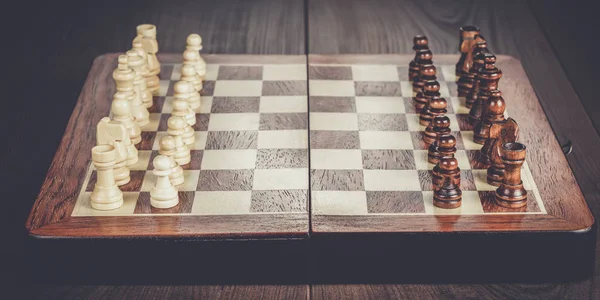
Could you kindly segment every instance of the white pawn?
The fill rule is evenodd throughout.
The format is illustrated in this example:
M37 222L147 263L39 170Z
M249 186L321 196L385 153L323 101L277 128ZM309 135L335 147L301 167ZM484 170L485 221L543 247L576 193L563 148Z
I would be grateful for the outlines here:
M118 187L115 180L113 170L116 163L117 155L115 147L111 145L100 145L92 148L92 161L97 171L97 180L91 195L91 207L98 210L111 210L119 208L123 205L123 193Z
M193 90L188 100L190 107L194 110L201 106L201 99L200 92L202 89L202 80L192 65L184 65L181 69L181 80L189 82L193 86Z
M159 144L160 148L158 154L166 156L170 158L171 162L172 171L169 177L171 181L174 185L181 185L184 181L184 175L182 167L174 160L174 156L176 151L175 139L170 136L165 136L160 139Z
M150 89L150 86L154 84L156 85L157 79L159 83L159 77L152 74L151 75L148 65L148 55L143 48L143 45L140 37L139 39L137 38L133 40L132 44L132 48L131 50L135 51L143 58L145 67L149 71L144 75L143 75L146 82L146 86L148 90L152 95L152 89ZM156 88L158 92L158 86Z
M167 133L174 138L176 147L174 157L175 161L180 165L184 165L190 163L191 159L191 155L190 150L185 144L182 139L182 135L184 132L184 128L188 125L185 118L177 116L171 116L167 122L168 130L167 128Z
M141 142L141 131L140 126L136 123L134 118L131 113L131 104L124 94L119 93L115 93L113 101L111 105L111 110L113 117L113 121L117 122L124 125L127 129L130 139L133 144L137 144ZM137 152L136 155L137 158Z
M171 115L176 116L182 117L186 119L186 125L184 129L184 133L182 135L182 139L186 145L192 145L195 140L195 133L191 125L194 125L196 122L195 112L189 106L187 99L190 95L189 91L193 89L189 83L184 81L180 81L175 84L174 89L174 98L172 104L172 110Z
M130 171L127 165L128 151L125 144L133 145L130 140L125 127L123 124L111 123L110 118L105 117L97 124L96 139L96 145L111 145L115 147L117 155L115 165L113 171L116 183L119 187L130 182Z
M179 203L178 192L174 185L170 182L169 176L172 171L171 162L170 158L159 154L153 161L154 168L153 173L157 177L156 182L150 193L151 207L164 209L174 207Z
M188 65L193 66L200 77L202 81L204 78L205 74L204 74L197 70L199 69L198 63L201 59L200 55L199 55L198 51L193 50L189 49L186 49L183 53L183 66Z
M118 59L118 67L113 73L113 77L116 83L117 93L123 94L131 103L131 112L139 126L143 126L149 123L149 112L140 99L134 90L134 81L136 77L136 73L129 65L129 60L127 55L120 55Z
M198 53L198 59L197 59L195 64L194 65L198 74L200 75L203 80L205 78L206 70L206 64L202 57L200 55L199 51L202 50L202 39L200 35L196 34L191 34L187 37L186 44L186 49L192 50Z
M137 35L133 42L140 41L142 48L147 54L147 59L149 71L151 77L149 81L147 81L147 86L154 96L158 95L159 87L159 83L160 63L158 60L156 55L159 49L158 44L156 38L156 26L151 24L141 24L136 27Z
M134 81L134 89L137 96L146 108L152 107L153 103L153 97L151 91L147 89L145 77L149 72L147 65L147 63L142 56L140 56L138 52L134 50L127 51L128 61L129 66L134 70L136 75Z

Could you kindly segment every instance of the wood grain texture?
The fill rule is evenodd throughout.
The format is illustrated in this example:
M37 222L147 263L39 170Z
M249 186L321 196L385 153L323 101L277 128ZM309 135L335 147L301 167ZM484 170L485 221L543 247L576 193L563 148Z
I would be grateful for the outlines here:
M33 236L108 237L112 235L127 237L143 236L152 237L239 238L282 237L287 235L306 238L308 233L308 214L300 212L282 215L222 215L192 216L188 215L166 216L122 216L113 218L91 217L69 217L75 206L78 191L83 183L90 161L90 148L94 143L94 134L88 128L94 128L99 119L109 113L113 86L110 75L115 66L117 54L109 54L96 58L54 159L28 221L27 226ZM190 189L201 191L249 191L253 188L254 170L206 170L199 171L199 184ZM207 138L206 150L225 149L256 149L257 131L242 132L235 131L211 131ZM209 64L254 63L267 62L273 64L296 64L305 62L305 57L297 56L219 55L205 55L205 61ZM261 114L260 126L269 130L288 129L307 129L306 113L287 113L283 114ZM260 167L269 167L269 158L281 159L282 165L274 168L292 167L300 164L307 168L307 149L299 152L262 153ZM240 103L232 104L233 98L218 99L217 109L259 109L256 99L240 98ZM132 181L123 188L128 191L139 191L144 177L143 172L132 171ZM165 65L178 63L182 60L178 54L159 54L158 58ZM186 165L183 169L198 169L205 150L194 150L194 163ZM168 212L190 213L193 197L190 198ZM144 207L144 197L140 197L142 202L136 213L153 212ZM239 74L230 70L224 75L228 78ZM158 152L150 151L149 156L155 156ZM241 230L235 230L236 226L247 227ZM247 70L241 73L253 75ZM297 201L289 199L292 204Z
M534 180L539 190L547 212L552 217L541 215L517 216L473 216L467 215L459 217L445 216L378 216L373 218L373 225L369 221L369 217L361 216L348 216L345 224L342 217L312 215L312 227L314 234L326 234L330 232L357 232L470 231L503 231L502 224L506 225L506 231L586 231L593 225L594 221L575 179L544 115L543 111L520 62L514 58L497 54L497 65L502 68L504 76L500 86L505 98L508 114L519 122L521 131L520 141L528 147L527 161ZM309 64L337 63L342 64L356 64L407 65L413 55L309 55ZM340 190L337 174L355 172L350 170L313 170L313 190L333 188ZM386 130L389 123L404 128L390 128L394 130L406 130L409 126L399 120L389 121L384 117L383 121L368 118L369 114L363 120L359 117L359 129L364 130ZM435 56L438 66L453 65L458 59L457 55L439 55ZM469 152L478 156L478 150ZM358 180L347 181L360 184ZM332 218L332 223L328 223L328 218ZM469 188L473 184L468 184L464 187ZM360 185L353 188L360 190Z
M22 2L24 16L33 21L19 28L36 34L37 39L27 39L21 30L7 30L7 40L22 42L17 51L39 70L34 72L22 67L23 60L13 60L17 78L32 78L39 85L37 90L27 89L30 101L9 101L4 105L15 105L13 111L34 103L39 109L27 114L8 114L2 121L15 127L20 134L2 130L8 147L0 147L0 163L3 170L22 170L18 172L0 172L0 176L14 194L28 201L6 201L8 216L2 219L9 224L5 237L9 240L2 248L11 264L2 270L10 273L10 279L29 278L23 265L24 232L20 229L43 180L93 58L103 53L118 51L129 46L131 33L112 20L131 21L131 26L146 21L158 24L165 37L175 36L161 43L161 50L180 50L185 33L199 27L213 34L211 42L205 45L207 51L223 53L284 53L278 51L303 51L303 39L295 37L303 31L290 24L284 37L273 36L276 28L258 25L291 19L274 12L282 6L268 5L278 1L253 1L253 10L234 9L236 1L199 1L186 5L161 4L157 1L139 10L139 2L121 3L118 10L104 2L56 3L36 3L37 10L32 10L29 2ZM549 50L547 40L565 41L561 35L556 38L557 26L573 37L574 27L591 18L582 18L569 22L563 10L539 11L547 2L539 3L534 7L540 26L530 11L515 3L485 2L456 1L452 3L428 2L417 5L411 2L381 2L366 6L357 1L311 1L311 31L320 30L310 38L325 35L328 42L317 40L317 47L340 49L339 44L345 44L346 52L381 53L383 48L391 52L409 53L410 38L418 32L427 33L438 49L456 53L457 27L476 19L487 38L496 40L492 47L512 53L523 52L516 57L540 56L525 63L525 70L541 78L532 78L534 86L549 88L540 99L545 109L553 114L549 119L560 141L579 136L579 145L568 158L588 202L598 215L600 199L595 181L599 174L592 159L597 151L580 122L585 113L579 106L572 88L567 87L565 93L556 91L564 88L566 82L555 78L565 76L557 61L562 62L569 75L594 61L575 54L591 42L587 40L586 44L568 43L562 51L554 46L560 60ZM570 299L596 298L595 290L588 280L561 284L362 285L317 285L313 287L313 298L379 299L384 298L460 299L471 298ZM197 295L207 298L268 298L294 298L297 288L261 286L132 286L12 285L2 288L1 295L9 294L6 298L91 299L114 298L192 298ZM590 81L582 81L580 85L573 84L578 94L589 103L596 103L595 88L590 84L591 97L584 97L579 88ZM15 81L14 93L20 93L31 81ZM331 31L342 32L348 23L352 32L340 37L326 35ZM20 149L29 148L33 140L38 151L36 156ZM44 121L44 130L38 130L41 125L31 126L31 118ZM593 14L593 10L563 2L582 12ZM40 24L49 29L42 35L37 35ZM283 8L285 12L298 12L302 9ZM302 1L284 1L300 7ZM579 62L570 61L568 56L584 60ZM594 30L580 30L584 36ZM49 94L60 101L48 101ZM306 299L306 294L300 292L298 298ZM543 16L554 28L543 22ZM555 73L546 75L541 69ZM314 20L321 13L320 22ZM561 116L566 108L568 116ZM541 29L549 34L543 37ZM98 36L110 36L106 40ZM242 14L243 22L237 21ZM407 30L394 31L399 27ZM195 17L200 14L209 17Z
M50 285L34 284L21 293L15 293L13 297L33 299L151 299L265 299L292 299L304 300L308 299L309 288L305 285L195 285L140 285L134 286L112 285Z
M521 60L559 143L570 140L574 143L573 152L566 157L587 201L596 217L600 212L600 193L595 179L600 176L600 166L595 162L600 146L600 141L578 98L578 91L574 90L560 64L570 62L569 67L576 73L582 64L593 64L584 56L577 56L580 41L588 41L594 27L578 28L581 24L594 18L587 18L583 21L563 14L565 10L539 10L548 4L532 1L535 13L543 16L553 27L538 22L526 3L514 1L455 1L451 2L431 1L353 1L327 0L323 1L309 1L309 53L329 54L338 53L412 53L411 40L415 34L427 34L434 53L458 53L458 27L468 23L480 26L492 52L511 55ZM313 287L313 299L322 299L334 297L353 299L406 298L439 299L491 298L548 299L597 299L597 290L589 279L575 282L559 284L480 284L458 285L317 285ZM544 34L544 30L550 39L562 44L564 51L558 51L558 58ZM563 1L560 6L569 6L583 14L594 13L590 8L586 10ZM556 35L557 28L564 30L562 35L572 37L573 43L567 43L561 34ZM597 68L592 68L585 78L592 78ZM596 90L582 79L581 85L587 85L592 92ZM580 29L581 37L576 40L574 33ZM596 278L600 278L600 268L596 267ZM592 96L587 103L596 103L596 98ZM589 51L596 48L581 46Z

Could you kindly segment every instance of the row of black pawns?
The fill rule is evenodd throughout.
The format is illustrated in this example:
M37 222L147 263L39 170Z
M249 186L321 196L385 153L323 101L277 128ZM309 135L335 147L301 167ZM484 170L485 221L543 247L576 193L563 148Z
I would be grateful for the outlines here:
M487 166L487 182L497 187L495 200L498 205L509 208L521 208L527 205L527 193L523 186L520 171L525 161L526 148L524 144L517 142L518 134L518 126L515 120L504 116L506 105L498 86L502 73L496 66L496 56L489 51L485 40L476 26L465 26L460 29L459 50L462 54L456 66L457 91L458 97L464 97L466 105L470 110L468 121L474 133L473 142L484 145L479 153L479 161ZM462 197L460 186L460 170L455 155L456 149L456 138L451 134L450 121L446 114L447 100L440 96L440 87L436 75L436 68L433 64L433 55L429 47L427 36L418 35L413 38L415 57L409 66L409 79L412 83L414 104L419 116L420 125L427 126L422 140L428 145L428 161L436 166L432 169L432 179L434 187L434 205L441 208L460 208Z

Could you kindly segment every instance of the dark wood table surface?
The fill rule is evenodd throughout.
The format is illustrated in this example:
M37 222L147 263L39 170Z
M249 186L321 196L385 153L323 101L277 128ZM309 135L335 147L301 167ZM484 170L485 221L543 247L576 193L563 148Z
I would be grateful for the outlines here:
M598 28L593 10L572 2L542 1L451 1L271 0L246 1L242 0L196 1L83 2L58 4L18 3L18 8L3 12L13 14L4 27L4 46L11 52L3 57L10 71L4 82L3 116L0 120L0 190L3 194L0 253L2 260L0 298L87 298L136 299L159 298L329 299L436 298L476 299L487 298L552 299L595 299L600 290L600 278L597 259L595 276L578 282L558 283L432 284L241 286L152 286L53 284L31 281L30 274L35 271L24 254L29 240L24 228L24 223L57 147L93 59L102 53L123 51L129 48L137 24L148 22L157 25L161 52L181 52L188 33L197 32L203 36L205 53L244 53L261 54L410 53L413 34L427 34L435 53L456 53L458 28L465 24L479 24L493 52L513 56L520 59L534 87L559 142L571 142L574 150L566 157L596 218L600 217L600 139L599 102L595 96L594 71L599 64L594 52L597 42L593 29Z

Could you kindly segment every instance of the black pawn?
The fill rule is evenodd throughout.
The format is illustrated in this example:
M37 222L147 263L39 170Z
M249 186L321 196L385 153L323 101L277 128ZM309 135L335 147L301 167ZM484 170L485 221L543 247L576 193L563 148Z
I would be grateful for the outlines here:
M457 150L456 145L457 142L455 137L449 133L445 133L440 135L436 141L437 145L437 153L439 153L439 156L435 166L433 167L432 174L432 182L435 187L441 185L443 177L440 173L440 168L439 161L443 158L453 158ZM432 157L428 155L428 160ZM429 162L434 163L430 159Z
M424 74L424 70L433 67L433 64L431 59L425 59L432 56L427 54L431 54L431 50L419 50L419 56L424 57L420 62L419 68L419 73L414 77L412 86L413 92L413 93L417 93L418 92L422 89L424 84L427 79L424 78L431 75Z
M420 71L419 54L419 50L429 49L428 46L428 38L423 35L418 35L413 38L413 49L415 52L415 57L409 64L409 72L408 70L409 81L413 81L415 77L417 77Z
M427 104L429 100L426 85L431 81L436 82L436 67L430 64L421 66L420 74L417 79L413 82L413 92L417 83L418 87L419 85L418 90L413 98L414 104L417 111L419 111L424 108ZM439 82L435 91L435 92L439 92ZM431 90L435 87L430 87Z
M436 116L431 123L432 127L428 126L423 136L423 141L428 145L433 143L440 134L449 133L451 132L450 128L450 121L448 117L444 116Z
M420 112L419 119L419 123L424 126L431 127L433 126L431 124L434 117L438 116L443 115L447 112L446 107L447 109L447 103L446 99L438 95L435 95L430 98L427 106Z
M447 209L457 208L461 206L462 192L459 187L460 183L460 170L458 167L458 163L456 159L452 157L453 158L442 158L439 163L440 167L440 173L442 176L442 184L434 190L433 204L437 207Z

